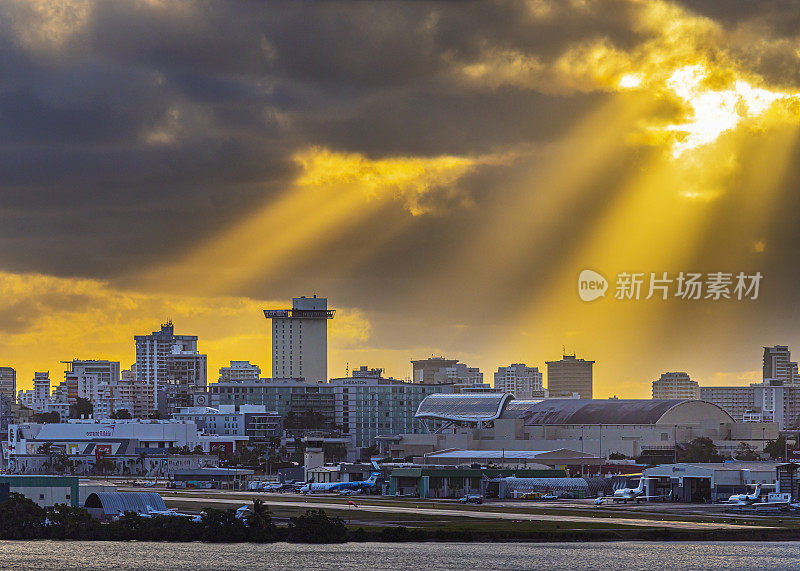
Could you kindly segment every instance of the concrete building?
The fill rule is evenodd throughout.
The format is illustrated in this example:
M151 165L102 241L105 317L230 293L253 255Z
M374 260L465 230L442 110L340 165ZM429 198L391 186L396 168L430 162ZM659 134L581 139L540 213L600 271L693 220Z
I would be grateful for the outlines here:
M149 385L152 391L153 399L153 409L157 408L158 393L167 381L167 374L168 358L176 348L182 352L197 353L197 336L191 335L175 335L173 322L169 321L161 325L161 329L148 335L138 335L134 337L136 348L136 378L137 382Z
M264 407L259 405L223 405L218 408L204 407L183 407L172 416L176 420L186 422L193 421L201 431L207 434L223 436L248 436L248 442L254 444L268 442L272 439L281 438L283 431L283 419L277 412L269 411Z
M247 361L230 361L230 366L219 368L219 381L223 382L253 380L259 379L261 375L261 370L258 366Z
M674 457L677 444L687 443L698 437L707 437L713 440L722 455L732 455L739 443L745 442L760 452L766 442L777 437L779 427L773 422L755 423L736 422L723 409L711 403L689 400L625 400L551 399L540 401L515 400L510 394L495 393L479 395L431 395L422 402L415 416L429 428L430 432L421 434L405 434L390 438L379 438L382 450L394 458L415 456L446 449L479 450L554 450L561 448L571 449L604 458L615 452L630 457Z
M564 355L560 361L547 361L547 387L550 398L570 398L574 393L578 393L581 399L591 399L593 392L593 366L595 362L582 359L577 359L575 355Z
M333 319L335 311L327 309L327 298L319 298L315 296L311 298L303 297L293 299L292 309L264 310L265 318L272 320L272 378L301 378L311 382L327 380L327 320Z
M321 413L332 422L335 418L334 411L334 387L327 383L311 383L296 379L258 379L254 380L233 381L213 383L208 386L210 406L216 408L225 405L259 405L284 417L290 412L300 416L307 409Z
M681 399L696 400L700 399L700 391L698 383L690 379L689 375L684 372L668 372L662 374L658 380L653 381L652 386L652 398L657 400L672 399Z
M742 422L745 414L755 408L755 388L751 386L710 386L706 387L700 387L700 400L715 404L726 411L729 414L738 422Z
M16 371L11 367L0 367L0 394L11 400L11 402L15 402L17 394L16 389Z
M664 464L644 469L641 473L648 478L645 482L645 488L648 496L665 496L669 494L679 502L704 503L711 502L715 503L726 502L732 494L752 493L751 486L757 484L776 485L777 464L773 462L733 462L724 464L716 463L688 463Z
M79 479L73 476L27 475L16 475L0 474L0 484L8 484L10 492L19 493L44 508L50 508L58 504L65 504L74 507L79 507Z
M498 392L510 393L519 399L545 398L545 393L543 386L543 378L542 374L537 367L529 367L524 364L513 364L506 367L500 367L494 374L494 390Z
M71 420L66 423L54 424L25 423L9 426L7 438L3 443L3 452L9 472L17 474L32 474L52 472L54 463L60 458L64 458L63 469L82 474L98 473L95 469L103 458L111 463L110 472L122 475L167 475L174 470L218 465L218 457L207 453L220 447L227 452L248 441L246 436L220 436L201 434L194 421L120 420ZM203 451L189 455L169 454L170 448L184 448Z
M444 384L473 385L483 385L483 374L478 368L470 367L463 363L456 363L450 366L441 368L434 373L433 378L433 384L437 385Z
M93 400L97 398L100 384L111 383L120 380L120 365L119 361L97 360L83 360L75 359L71 361L61 361L69 366L65 373L65 381L67 385L67 401L74 405L76 397ZM74 383L74 391L69 387Z
M414 383L429 384L435 384L435 374L440 370L455 366L459 360L449 359L441 357L431 357L423 360L412 360L412 380Z
M330 384L333 388L333 399L335 410L335 423L343 427L345 432L353 437L354 445L359 448L365 448L375 444L376 437L383 435L392 435L404 433L414 433L422 431L422 425L413 419L419 404L430 394L453 392L453 385L441 384L424 385L379 377L353 376L355 377L331 379Z
M177 343L165 358L165 381L159 388L159 392L157 396L158 410L163 418L180 408L194 405L194 395L205 393L207 388L207 355L199 353L195 350L184 350Z
M792 362L789 347L777 345L770 347L764 347L763 357L762 376L763 381L782 380L786 384L800 383L800 377L798 374L798 366L797 362Z
M20 390L17 395L17 401L22 405L32 409L38 412L46 412L46 405L51 401L49 372L35 372L33 382L34 388L26 391Z

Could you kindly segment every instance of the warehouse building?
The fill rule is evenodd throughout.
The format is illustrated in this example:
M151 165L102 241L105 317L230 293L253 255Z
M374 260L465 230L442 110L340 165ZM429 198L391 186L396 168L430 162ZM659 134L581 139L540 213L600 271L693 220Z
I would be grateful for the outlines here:
M690 400L574 399L516 400L508 393L482 394L437 394L428 396L419 406L415 415L428 429L427 433L390 436L378 439L382 452L394 458L414 457L448 449L477 450L550 450L567 449L604 458L615 452L630 458L645 456L674 457L677 446L699 437L710 437L722 455L731 455L741 441L761 451L765 443L776 438L778 433L777 424L770 422L737 422L719 406L704 401Z
M648 496L665 496L670 494L676 501L698 503L718 503L727 501L731 495L752 492L752 486L758 484L776 485L778 463L770 462L730 462L728 463L688 463L666 464L644 469L645 487Z

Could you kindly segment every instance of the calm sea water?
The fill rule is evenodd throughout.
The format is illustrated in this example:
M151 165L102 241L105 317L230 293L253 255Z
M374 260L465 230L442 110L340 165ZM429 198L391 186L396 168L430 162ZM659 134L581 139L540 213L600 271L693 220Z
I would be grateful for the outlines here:
M261 545L239 544L189 544L98 542L22 542L0 541L0 568L20 570L41 569L249 569L363 569L373 571L392 569L419 571L461 569L622 569L626 571L642 569L785 569L800 568L800 543L653 543L649 542L562 544L427 543L392 544L374 543L316 546L283 544Z

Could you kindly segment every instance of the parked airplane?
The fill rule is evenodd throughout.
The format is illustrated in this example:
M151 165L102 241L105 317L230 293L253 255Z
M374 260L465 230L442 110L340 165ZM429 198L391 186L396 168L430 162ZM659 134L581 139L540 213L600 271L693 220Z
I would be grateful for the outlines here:
M621 501L626 504L629 500L639 501L645 494L645 483L646 477L642 476L639 480L638 486L635 488L631 488L625 487L615 490L612 498L615 503Z
M363 481L343 482L319 483L309 483L300 488L300 492L306 494L320 492L341 492L347 490L363 490L373 488L377 483L377 478L381 476L381 472L373 472L369 478Z
M760 501L761 495L762 484L757 484L752 494L735 494L730 496L728 502L729 504L738 505L751 505L759 501Z

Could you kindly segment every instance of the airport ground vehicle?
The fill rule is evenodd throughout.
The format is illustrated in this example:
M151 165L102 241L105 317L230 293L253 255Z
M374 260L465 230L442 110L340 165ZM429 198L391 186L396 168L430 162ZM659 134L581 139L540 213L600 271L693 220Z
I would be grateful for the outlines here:
M463 504L473 503L476 504L483 504L483 497L479 495L465 495L459 499L459 502Z

